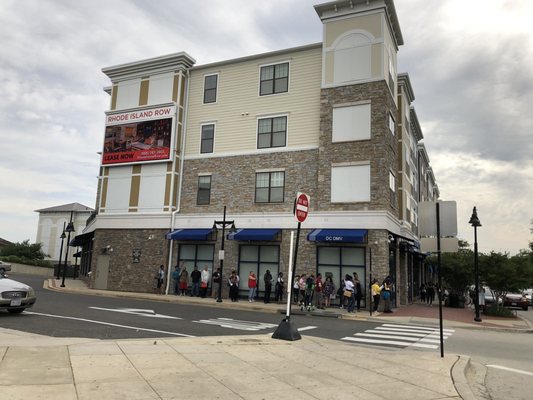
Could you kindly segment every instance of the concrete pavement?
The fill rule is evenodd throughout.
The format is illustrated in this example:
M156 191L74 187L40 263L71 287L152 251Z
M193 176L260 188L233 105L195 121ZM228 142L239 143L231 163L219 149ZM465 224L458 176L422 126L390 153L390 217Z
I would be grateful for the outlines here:
M0 396L3 400L52 399L56 400L115 399L139 400L158 399L330 399L475 399L467 378L470 362L468 357L448 354L441 358L439 352L427 352L407 350L398 351L349 345L339 341L303 336L302 340L291 342L273 339L267 335L181 338L161 338L137 340L103 340L72 338L55 338L14 331L0 328ZM53 279L45 281L45 286L51 289L88 294L156 299L163 301L198 303L215 307L229 307L278 312L283 305L226 301L218 303L210 299L90 290L80 280L66 280L66 288L61 288L58 281ZM392 315L372 317L401 321L414 316L402 316L402 308ZM370 318L368 313L342 314L343 318Z

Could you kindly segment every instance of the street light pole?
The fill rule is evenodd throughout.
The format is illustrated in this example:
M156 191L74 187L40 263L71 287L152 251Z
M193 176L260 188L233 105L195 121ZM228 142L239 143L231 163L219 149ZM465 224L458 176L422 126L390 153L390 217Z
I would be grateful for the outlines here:
M474 206L472 215L469 222L474 228L474 262L475 284L475 316L474 321L481 322L479 304L479 281L478 258L478 253L477 232L477 228L482 226L479 219L477 215L477 210Z
M68 233L67 240L66 252L64 265L62 278L62 282L60 286L61 287L65 287L65 281L67 265L68 254L69 250L70 238L70 234L75 231L73 222L72 221L73 215L73 211L71 211L70 220L65 230Z
M223 217L223 221L214 221L214 228L219 228L217 227L221 225L222 229L221 250L219 255L220 265L220 277L217 297L216 302L222 302L222 290L223 270L223 266L225 254L224 253L225 235L225 231L226 225L230 225L234 230L235 228L234 221L226 221L226 206L224 206Z
M64 240L66 237L65 232L65 228L66 222L64 222L63 226L63 230L61 235L60 236L61 242L59 258L59 262L57 266L57 272L56 279L58 280L60 279L61 265L63 253L63 248Z

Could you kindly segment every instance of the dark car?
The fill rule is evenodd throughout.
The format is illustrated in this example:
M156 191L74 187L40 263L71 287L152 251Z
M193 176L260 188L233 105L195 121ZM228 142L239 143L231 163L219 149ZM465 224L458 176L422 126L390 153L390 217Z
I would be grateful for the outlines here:
M503 303L504 307L515 308L513 307L521 308L526 311L528 310L528 301L525 295L521 294L512 293L508 293L504 298L504 299Z

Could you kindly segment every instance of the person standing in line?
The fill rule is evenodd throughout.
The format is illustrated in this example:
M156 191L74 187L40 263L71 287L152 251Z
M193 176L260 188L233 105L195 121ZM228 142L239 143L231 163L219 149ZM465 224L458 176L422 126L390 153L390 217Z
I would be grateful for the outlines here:
M357 311L360 311L360 304L362 297L363 296L361 283L358 277L358 274L354 272L353 275L353 279L355 295L355 299Z
M371 292L373 300L373 312L377 312L379 304L380 298L380 293L381 291L380 286L377 279L374 278L372 284L371 288Z
M300 276L298 275L296 275L293 284L293 295L294 303L297 304L299 303L299 284Z
M284 286L283 272L279 272L278 275L275 287L275 300L277 303L281 303L282 301L283 296Z
M265 304L270 303L270 298L272 286L272 282L273 278L269 270L267 269L266 273L264 275L265 292L264 295L264 302Z
M305 289L304 306L306 309L310 309L312 305L312 303L315 287L315 278L313 274L312 274L306 279L305 284Z
M237 302L238 300L238 295L239 277L236 272L235 270L232 270L231 274L228 280L228 284L230 288L229 293L230 298L232 302Z
M155 285L154 292L159 294L163 294L163 285L165 273L163 264L162 266L161 264L155 276Z
M218 298L218 291L221 280L220 267L217 267L217 268L213 274L213 278L212 293L212 298Z
M420 287L420 299L422 303L425 303L426 301L426 286L423 282Z
M301 299L300 301L300 305L304 305L305 301L306 283L307 277L306 279L306 274L302 274L298 282L299 288L299 295Z
M324 284L324 292L323 294L325 302L325 307L330 307L331 305L331 300L334 298L335 294L335 285L333 281L331 276L327 276L326 280Z
M201 273L198 269L198 265L197 267L195 264L194 269L191 273L191 287L192 285L190 297L194 297L194 296L198 297L200 293L199 292Z
M354 284L350 275L346 274L344 281L345 288L344 291L344 295L347 299L348 304L347 305L347 309L348 313L353 313L355 308L355 288Z
M174 271L172 272L173 286L173 291L174 295L178 295L179 293L179 285L180 269L179 265L176 265Z
M392 284L392 280L389 275L384 281L383 284L382 295L384 302L384 313L392 313L391 306L391 298Z
M205 264L204 269L201 273L201 282L200 286L201 290L201 297L204 298L206 297L209 284L210 275L209 270L207 264L206 266Z
M179 283L180 294L181 296L185 296L188 288L188 272L186 266L183 266L183 267L180 274Z
M248 299L249 302L254 302L255 300L255 296L257 284L257 278L253 271L250 271L248 278L248 286L249 290Z
M342 309L344 308L345 300L346 299L344 295L345 285L345 279L342 279L341 282L339 289L337 291L338 296L339 294L340 309Z
M315 282L315 291L316 297L315 302L316 308L321 309L325 309L324 304L324 291L321 273L318 273Z

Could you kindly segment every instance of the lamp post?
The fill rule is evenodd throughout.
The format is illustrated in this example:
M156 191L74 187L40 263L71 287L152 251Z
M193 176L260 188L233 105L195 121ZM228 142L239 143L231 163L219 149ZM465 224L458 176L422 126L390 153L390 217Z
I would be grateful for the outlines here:
M219 221L215 220L214 222L213 229L217 229L220 226L222 230L221 249L219 254L220 266L220 277L217 297L216 302L222 302L222 289L223 271L224 253L225 233L226 225L231 226L231 230L235 230L234 220L226 221L226 206L224 206L223 216L223 220Z
M474 206L472 215L469 222L474 228L474 256L475 290L475 316L474 321L481 322L479 306L479 281L478 258L478 253L477 232L477 228L482 226L479 219L477 215L477 210Z
M70 234L75 231L73 222L72 221L73 215L73 211L71 211L70 220L65 230L68 234L67 238L67 242L65 260L63 269L62 282L60 286L61 287L65 287L65 281L67 265L68 254L69 250L70 238Z
M62 256L64 240L66 237L65 232L65 228L66 222L64 222L63 226L63 230L61 235L60 236L61 242L59 258L59 262L57 266L57 272L56 279L59 280L60 278L60 272L61 268Z

